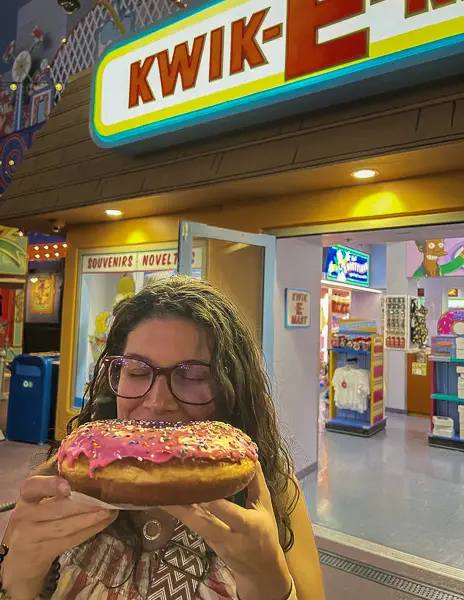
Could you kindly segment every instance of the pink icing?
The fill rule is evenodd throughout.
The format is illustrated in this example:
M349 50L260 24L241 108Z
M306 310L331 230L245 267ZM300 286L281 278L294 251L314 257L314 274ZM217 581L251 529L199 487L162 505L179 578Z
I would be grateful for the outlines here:
M173 459L203 459L239 462L245 457L258 461L257 447L247 435L230 425L218 422L168 423L111 420L92 422L81 426L62 442L58 455L59 468L65 459L70 469L81 455L88 457L90 477L94 477L95 469L104 467L113 462L127 458L136 458L139 462L147 461L158 463L164 463Z

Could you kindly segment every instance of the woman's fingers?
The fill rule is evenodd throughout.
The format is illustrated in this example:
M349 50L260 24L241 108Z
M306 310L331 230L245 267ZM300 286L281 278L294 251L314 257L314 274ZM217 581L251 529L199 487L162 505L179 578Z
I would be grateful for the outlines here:
M87 541L94 536L103 531L113 523L118 515L117 511L114 511L108 519L99 521L95 524L64 538L58 540L61 547L56 555L60 554L69 549L80 545Z
M204 509L217 518L235 532L245 532L249 526L249 511L227 500L220 500L207 503L203 503L199 506Z
M61 499L55 497L41 501L39 505L25 502L18 504L18 510L21 514L21 518L36 522L40 522L53 521L67 518L75 515L97 513L100 509L96 506L81 504L74 502L67 498Z
M82 539L82 541L88 538L87 531L94 531L93 535L106 528L112 522L117 518L117 511L102 511L86 514L76 515L52 521L30 523L30 521L23 521L25 522L14 529L12 543L18 548L32 544L47 545L53 542L58 543L67 549L73 547L73 545L66 545L66 540L71 539Z
M85 514L81 514L72 516L54 521L43 523L37 523L35 529L34 535L40 540L46 541L69 537L77 535L81 532L91 528L103 529L117 517L117 511L113 511L101 510L102 511Z
M22 483L21 488L20 497L24 502L35 503L40 502L43 498L52 497L67 497L70 493L70 487L68 482L63 478L51 476L35 476L27 479Z
M208 542L214 543L216 541L220 541L224 539L224 535L231 533L231 528L209 511L196 504L191 506L171 506L163 507L164 510L182 522L193 531L202 537Z
M273 508L270 493L265 480L261 465L258 461L255 475L248 487L247 507L250 508L262 506L270 513L273 514Z

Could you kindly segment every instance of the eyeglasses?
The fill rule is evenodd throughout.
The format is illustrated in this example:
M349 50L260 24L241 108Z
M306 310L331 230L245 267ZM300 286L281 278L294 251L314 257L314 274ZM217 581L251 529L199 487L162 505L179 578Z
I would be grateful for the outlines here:
M113 393L122 398L129 399L140 399L149 393L158 376L163 375L166 379L168 387L172 395L181 403L192 405L207 405L214 401L216 390L216 383L211 372L209 364L198 361L191 361L166 368L157 367L148 361L128 356L110 356L104 358L109 386Z

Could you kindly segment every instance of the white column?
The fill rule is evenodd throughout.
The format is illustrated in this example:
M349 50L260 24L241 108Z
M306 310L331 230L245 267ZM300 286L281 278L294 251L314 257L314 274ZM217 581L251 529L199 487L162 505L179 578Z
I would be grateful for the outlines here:
M389 295L417 295L417 280L406 278L406 242L387 243L386 280L386 293ZM387 374L386 381L386 407L398 410L406 411L406 355L404 351L392 350L386 350L385 357Z
M319 372L320 322L320 284L322 268L322 246L320 238L304 238L277 240L277 264L275 318L275 373L274 394L282 431L290 446L296 466L297 473L301 476L309 472L317 466L318 454ZM309 290L311 294L311 328L298 330L286 329L284 319L286 288L296 288Z

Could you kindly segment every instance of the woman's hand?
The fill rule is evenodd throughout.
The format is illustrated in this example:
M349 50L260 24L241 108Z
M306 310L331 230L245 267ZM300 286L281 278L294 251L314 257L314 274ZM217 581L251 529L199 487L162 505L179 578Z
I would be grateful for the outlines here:
M241 600L285 600L291 591L291 578L280 543L270 495L259 463L256 474L248 489L247 509L245 509L225 500L190 506L163 507L165 511L177 518L202 537L206 542L233 572L237 583L237 590Z
M117 511L103 511L95 507L78 504L69 499L70 489L69 485L64 479L57 477L32 477L23 482L19 501L11 516L4 542L9 546L9 552L3 563L3 586L15 597L34 597L31 592L38 593L54 559L65 551L80 544L108 527L117 518Z

